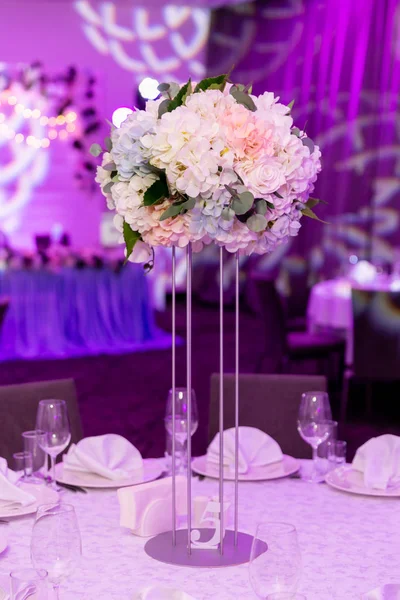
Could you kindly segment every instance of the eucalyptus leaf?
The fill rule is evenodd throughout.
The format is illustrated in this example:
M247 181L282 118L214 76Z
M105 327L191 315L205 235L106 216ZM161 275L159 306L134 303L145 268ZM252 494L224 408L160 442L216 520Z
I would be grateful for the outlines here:
M182 211L183 204L171 204L162 214L159 220L162 221L166 220L167 218L171 218L176 216L180 214Z
M265 215L268 209L266 201L262 199L258 200L256 200L255 205L255 209L257 214Z
M168 112L172 112L174 110L178 107L182 105L188 93L192 93L188 90L191 90L191 79L189 79L189 81L183 86L182 86L177 94L169 103L167 110Z
M116 166L114 162L109 162L111 163L108 163L102 167L104 170L112 172L112 171L116 171Z
M208 89L218 89L223 91L227 80L227 75L223 74L215 77L206 78L202 80L197 84L195 88L194 93L199 93L197 92L205 91Z
M95 143L91 145L90 150L90 154L95 157L98 157L103 151L102 147L97 143Z
M143 202L144 206L150 206L168 197L169 195L168 185L167 184L165 174L163 177L153 183L147 190L144 194Z
M291 131L291 134L297 136L295 137L300 137L300 129L297 127L293 127Z
M305 206L301 211L303 215L320 222L325 224L329 224L328 222L324 221L317 216L314 212L309 206Z
M254 196L249 192L243 192L238 196L233 198L232 205L231 207L234 211L236 215L244 215L252 208L254 200Z
M112 142L110 137L106 137L104 141L106 149L109 152L111 152L112 148Z
M125 261L125 265L132 253L135 245L137 241L141 240L141 234L138 232L133 230L129 224L124 221L123 226L123 235L127 251L127 255Z
M221 216L224 220L231 221L235 216L235 211L228 207L225 207L222 211Z
M111 190L114 184L114 182L113 181L109 181L102 189L102 191L107 194L112 192L111 191Z
M230 193L233 198L234 196L234 198L238 196L238 194L237 190L232 187L228 185L224 185L225 189Z
M315 146L314 142L308 137L302 137L301 140L304 146L308 147L310 151L310 154L313 153Z
M170 98L175 98L175 97L178 93L180 89L180 85L179 84L175 82L171 82L170 86L169 95Z
M172 101L168 98L167 98L160 103L158 109L158 118L160 119L163 115L169 111L169 106L171 102Z
M257 108L254 102L250 96L245 92L238 89L237 86L232 86L230 89L230 93L234 98L238 104L245 106L249 111L256 112Z
M258 214L254 214L256 215L253 215L247 219L246 224L249 229L257 233L264 231L267 228L268 222L264 215Z
M168 92L170 89L171 85L168 83L161 83L157 86L157 90L161 93Z

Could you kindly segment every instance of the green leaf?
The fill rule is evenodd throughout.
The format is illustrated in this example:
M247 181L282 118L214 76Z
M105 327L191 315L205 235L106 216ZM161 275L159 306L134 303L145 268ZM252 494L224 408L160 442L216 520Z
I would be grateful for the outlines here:
M219 89L223 92L227 79L227 75L223 74L215 77L206 78L202 80L197 84L195 88L194 93L199 93L197 92L205 91L208 89Z
M165 175L164 173L163 177L153 183L147 190L144 194L143 202L144 206L150 206L156 204L164 199L169 197L169 191Z
M95 143L91 145L90 150L90 154L95 157L98 157L103 151L102 147L97 143Z
M114 182L118 182L119 180L119 176L120 175L116 174L112 176L111 181Z
M183 204L171 204L162 214L159 220L162 221L166 220L167 218L171 218L176 216L180 214L183 209L183 207L182 209Z
M187 95L191 93L191 79L189 79L189 81L181 88L177 94L170 102L167 109L168 112L171 112L183 104L185 100Z
M102 189L102 191L107 194L112 192L111 191L111 190L114 184L114 182L113 181L109 181Z
M276 191L272 193L277 197L281 199L283 199L283 197L279 192Z
M141 236L139 232L133 230L129 224L124 221L123 226L123 235L126 247L127 255L125 261L125 265L132 253L135 245L137 241L141 239Z
M160 103L158 109L158 116L159 120L166 112L169 112L169 106L171 102L172 101L168 98L167 98Z
M318 221L325 224L329 224L328 222L324 221L317 216L312 209L308 206L305 207L305 208L301 210L302 214L310 218Z
M117 171L116 166L114 162L109 162L111 163L108 163L102 167L104 170L112 172L113 171Z
M190 197L182 204L181 205L182 209L186 210L190 210L194 208L196 203L196 199L192 197Z
M106 137L104 141L106 149L109 152L111 152L112 148L112 142L110 137Z
M252 208L254 201L254 197L252 193L247 191L242 193L233 199L231 208L233 209L236 215L241 215L245 214Z
M266 218L262 215L260 214L256 214L254 215L253 215L247 219L246 224L250 230L255 232L258 233L263 231L267 228L268 222Z
M295 137L300 137L300 129L297 127L293 127L291 131L291 134L297 136Z
M237 86L232 86L230 89L230 93L234 98L238 104L245 106L249 111L256 112L257 108L254 102L250 96L245 92L238 89Z
M235 216L235 211L228 207L225 207L222 211L221 216L224 220L231 221Z
M269 201L266 200L265 203L266 201L267 206L270 210L274 210L275 207L273 203Z
M290 115L295 102L294 98L288 105L289 111L287 114L286 112L286 116Z
M308 147L310 151L310 154L313 153L315 146L314 142L308 137L302 137L301 140L304 146Z
M171 86L170 85L169 83L160 83L157 88L159 92L164 93L162 92L167 92L169 91Z
M319 199L310 197L305 204L307 207L311 209L318 205L320 202L320 200Z
M324 200L315 198L309 197L308 201L306 203L307 207L309 205L309 201L315 202L314 207L317 204L323 204L328 205L328 202Z
M231 195L231 196L235 198L238 197L238 193L237 190L230 186L225 184L225 188Z
M255 201L255 209L257 214L265 215L267 211L267 203L265 200L261 199Z

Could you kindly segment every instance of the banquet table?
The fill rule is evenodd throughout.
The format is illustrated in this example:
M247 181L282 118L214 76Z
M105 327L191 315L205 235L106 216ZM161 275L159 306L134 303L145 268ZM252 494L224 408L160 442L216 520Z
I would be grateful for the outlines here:
M309 484L293 477L266 482L248 482L240 484L240 529L253 534L258 521L282 521L294 524L298 531L303 560L303 570L299 591L303 592L308 600L360 600L363 594L381 585L400 582L399 558L400 554L400 503L398 499L358 496L337 491L326 484ZM249 584L247 565L216 569L199 569L172 566L157 562L146 555L143 549L146 539L135 536L119 527L119 509L116 491L90 490L87 494L62 491L63 501L75 505L81 531L83 551L82 565L62 588L60 596L63 600L132 600L135 592L144 587L157 584L184 590L198 600L251 600L256 598ZM28 516L11 521L9 525L1 525L9 530L9 548L0 557L1 584L7 572L16 567L30 566L29 549L33 518ZM215 495L218 488L218 480L193 478L193 495ZM233 497L233 482L225 482L225 492L228 499Z
M359 283L352 283L350 279L342 278L323 281L316 284L312 287L307 309L307 313L308 327L310 331L327 330L333 330L342 334L346 339L346 364L351 365L353 361L353 327L352 298L351 291L353 285L360 289L371 289L383 291L398 291L400 288L400 280L375 281L363 285Z
M146 277L141 266L128 264L118 272L109 267L97 268L87 266L83 268L65 267L55 270L43 268L37 269L7 269L0 272L0 296L8 297L10 301L9 309L2 327L0 350L0 359L31 358L58 358L105 353L118 353L168 345L171 339L156 328L151 304L148 294Z

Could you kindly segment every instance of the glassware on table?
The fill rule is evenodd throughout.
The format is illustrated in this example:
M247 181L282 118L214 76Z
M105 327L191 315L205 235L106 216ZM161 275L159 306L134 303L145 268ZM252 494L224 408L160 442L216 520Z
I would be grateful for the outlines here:
M317 452L317 470L321 475L325 475L331 470L331 466L329 462L329 448L330 442L337 439L338 431L338 421L332 421L332 429L326 441L322 442L318 447Z
M59 600L59 590L61 583L73 573L80 561L82 552L81 545L81 537L74 507L68 504L48 504L39 506L37 512L32 534L31 545L31 559L35 568L44 568L48 573L48 579L54 588L55 600Z
M295 595L299 583L301 572L301 554L298 542L297 531L293 525L285 523L273 522L269 523L265 522L258 524L252 544L249 566L249 577L252 588L258 597L264 599L268 598L270 594L283 593ZM265 543L268 547L265 551Z
M328 444L328 458L330 469L334 469L345 464L346 464L347 442L342 440L331 440Z
M51 476L52 480L51 484L54 489L57 489L55 471L55 463L57 455L66 449L71 439L70 425L69 420L66 402L63 400L41 400L39 403L36 421L36 428L39 446L50 456L51 464Z
M328 394L324 392L307 392L302 395L301 401L299 409L297 426L300 435L305 441L311 445L313 452L313 469L311 474L306 474L302 470L302 479L313 482L319 482L323 480L323 476L318 470L318 449L319 445L326 441L332 433L334 426L331 413Z
M47 456L43 449L39 446L38 439L38 435L36 430L30 430L22 433L23 443L24 447L24 451L31 452L33 461L33 474L40 472L47 463Z
M176 387L175 392L175 457L177 460L176 473L184 473L186 468L185 459L186 458L185 451L188 437L187 424L187 388ZM167 439L167 449L168 447L168 441L172 451L172 439L173 423L172 419L173 407L173 395L172 388L169 392L168 397L165 418L165 425L167 433L170 437L170 440ZM198 428L198 412L195 393L193 389L191 391L191 426L190 435L192 436Z
M10 574L10 589L11 593L10 600L25 600L25 598L35 598L35 600L47 600L47 571L43 569L24 568L24 569L13 570Z
M19 480L25 483L30 483L33 478L32 474L33 472L33 460L31 452L23 451L21 452L13 453L14 465L14 469L19 472L23 471L23 474Z

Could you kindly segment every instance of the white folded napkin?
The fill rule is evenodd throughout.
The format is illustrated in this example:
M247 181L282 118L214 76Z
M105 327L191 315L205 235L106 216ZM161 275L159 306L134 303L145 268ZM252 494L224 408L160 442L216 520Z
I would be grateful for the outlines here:
M16 485L20 478L21 475L9 469L5 459L0 457L0 507L3 509L9 509L13 507L26 506L36 501L36 497L24 491Z
M246 473L252 467L265 466L282 460L283 456L281 449L277 442L267 434L256 428L241 426L239 429L239 473ZM223 431L224 451L223 464L233 470L235 465L235 429L231 428ZM220 436L218 432L207 449L207 461L215 464L219 464L219 444Z
M377 269L374 265L369 262L365 260L361 260L351 269L349 275L352 280L360 284L365 284L370 283L374 281L377 275Z
M172 477L162 479L128 487L121 488L117 491L120 507L120 525L130 530L137 536L148 537L171 530L172 526ZM186 515L186 504L187 478L182 476L176 476L176 511L178 516Z
M118 480L129 478L133 473L143 468L143 460L141 455L136 447L123 437L116 434L108 434L100 436L88 437L71 446L67 454L63 456L64 469L73 471L94 473L111 480Z
M358 449L352 463L354 469L364 474L364 483L366 487L383 490L389 487L394 487L400 484L400 437L388 434L372 438Z

